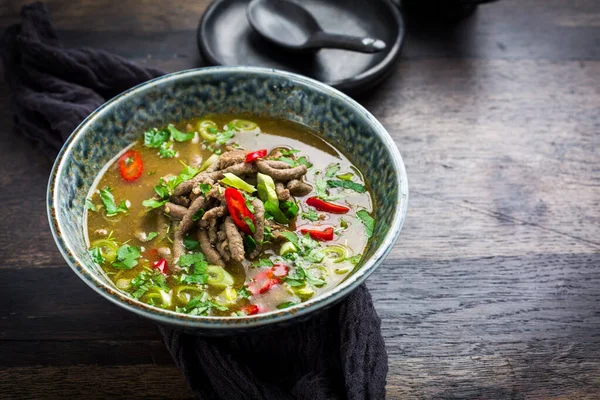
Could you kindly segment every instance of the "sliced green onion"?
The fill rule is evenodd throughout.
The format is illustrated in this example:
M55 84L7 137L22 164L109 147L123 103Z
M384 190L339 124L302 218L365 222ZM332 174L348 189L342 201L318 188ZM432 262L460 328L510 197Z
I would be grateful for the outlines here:
M283 256L289 253L294 253L298 252L298 248L291 242L285 242L281 247L279 251L279 255L282 256Z
M150 289L142 296L141 300L147 303L152 300L154 305L162 308L166 308L171 306L171 295L168 293L158 288L154 287Z
M340 268L342 269L337 268L334 270L335 274L342 275L347 273L351 270L348 268Z
M315 293L313 289L308 286L303 286L305 287L293 287L292 289L295 295L296 294L301 300L306 300L312 297Z
M129 289L131 285L131 280L129 279L123 278L116 280L116 285L119 289L124 290L125 290Z
M271 176L260 173L257 173L257 178L258 194L258 198L264 202L270 201L278 207L279 207L279 202L274 181Z
M256 188L243 180L237 176L231 173L224 173L224 178L220 182L237 189L243 190L251 194L255 192Z
M201 172L205 170L210 167L213 163L217 161L219 157L220 156L216 154L212 154L207 160L206 159L199 169L199 172Z
M91 247L96 247L100 248L100 250L107 263L112 263L116 260L117 256L117 251L119 247L114 240L106 239L100 239L95 241L91 245Z
M208 278L207 283L211 286L219 288L225 288L233 285L234 283L233 277L226 271L223 267L214 265L209 265L207 268Z
M237 292L234 288L230 287L228 287L220 293L215 299L218 304L225 306L230 306L234 304L237 299Z
M197 287L185 285L174 287L173 292L174 295L181 303L186 304L188 303L190 299L200 295L203 291Z
M254 130L259 127L258 126L257 124L251 121L239 119L231 120L228 124L229 127L239 132L244 131L250 131Z
M340 174L336 175L336 177L342 180L347 181L351 181L352 178L354 174L350 172L342 174Z
M204 120L199 123L198 127L200 135L206 140L210 142L215 142L217 138L218 131L217 126L213 121L208 120Z
M350 253L349 249L344 246L340 245L331 245L326 247L323 251L326 257L330 259L335 263L339 263L343 261L348 257Z

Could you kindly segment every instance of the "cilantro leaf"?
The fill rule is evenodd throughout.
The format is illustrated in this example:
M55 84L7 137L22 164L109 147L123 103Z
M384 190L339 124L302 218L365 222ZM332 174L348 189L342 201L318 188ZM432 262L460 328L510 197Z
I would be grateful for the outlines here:
M154 190L161 199L165 199L165 198L169 197L169 192L168 188L164 185L159 183L159 185L154 186Z
M358 211L357 214L358 217L364 225L365 227L367 237L371 237L373 233L375 222L375 221L367 211L363 209Z
M146 242L148 242L152 240L158 236L158 233L153 231L154 232L149 232L146 238Z
M361 253L356 255L352 256L345 259L342 261L348 261L355 266L359 263L362 257Z
M181 256L179 262L180 266L185 267L191 269L191 273L183 278L183 283L194 284L205 284L209 278L207 270L208 264L203 253L195 253L193 254L186 254ZM193 266L193 269L189 268L189 267Z
M331 178L340 170L340 166L339 163L334 163L327 166L325 174L327 178Z
M359 193L363 193L367 192L365 186L355 182L342 180L329 180L328 179L327 184L330 188L340 187L339 188L349 189L355 191Z
M295 218L298 214L299 208L296 202L287 200L289 201L280 202L280 208L284 213L284 214L287 218L291 220Z
M195 263L194 266L193 273L184 277L182 281L188 284L204 284L208 282L209 275L207 271L208 263L206 262Z
M247 225L249 228L251 232L251 233L255 233L256 229L254 224L251 218L246 216L243 219L243 220Z
M159 200L151 199L147 199L142 202L143 206L151 209L155 209L161 207L167 203L168 199L157 201Z
M185 248L189 250L192 250L198 247L199 243L198 241L192 239L188 236L189 237L185 237L183 241L184 243Z
M301 157L297 159L297 161L298 164L304 165L308 168L310 168L314 165L313 164L309 162L307 158L304 156Z
M192 221L197 221L201 219L205 212L205 210L201 208L192 216Z
M280 148L280 151L282 155L286 156L290 156L296 153L299 153L300 151L301 150L293 149Z
M117 251L117 261L112 264L113 267L120 269L131 269L137 265L138 263L137 259L141 256L141 249L135 246L131 246L127 244L123 244Z
M131 293L134 298L138 299L142 297L149 289L153 287L157 287L166 292L167 292L171 289L167 285L165 276L160 273L156 271L152 272L146 271L142 271L137 275L130 281L131 287L135 290Z
M318 221L319 219L319 215L315 210L311 209L307 212L303 212L301 215L302 218L307 220L314 221Z
M256 249L257 245L256 241L253 237L249 235L245 235L243 239L245 250L248 254L252 252Z
M200 189L204 196L205 196L209 193L211 189L211 185L206 183L200 183L199 185Z
M89 253L95 263L102 265L105 263L105 259L103 256L99 247L94 247L89 249Z
M115 216L119 213L127 213L128 208L124 199L118 206L115 204L114 197L109 186L99 191L101 199L104 205L107 217Z
M281 233L282 237L283 236L289 241L291 242L298 247L299 243L299 239L297 235L291 232L283 231Z
M238 293L242 298L247 299L252 295L251 293L245 285L238 290Z
M291 301L287 301L289 302L284 302L277 305L277 309L283 309L291 307L297 304L299 304Z
M191 315L209 315L212 310L215 309L221 311L225 311L229 308L218 304L210 300L203 300L204 296L201 295L190 300L185 306L181 307L177 307L176 311L185 313Z
M183 267L187 267L193 265L197 263L200 263L205 261L205 257L203 253L195 253L193 254L185 254L180 257L179 261L179 265Z
M312 249L304 258L305 260L310 262L319 263L323 260L325 256L324 256L323 252L315 248L316 249Z
M280 158L276 158L275 160L284 162L292 167L296 167L298 164L296 161L290 158L286 157L278 157Z
M316 287L320 287L325 286L327 282L321 277L319 277L315 276L312 272L312 270L309 270L306 274L306 282Z
M151 148L160 148L165 142L169 140L170 134L168 130L162 129L152 128L144 133L144 146Z
M216 143L218 145L226 144L229 140L233 138L235 134L235 130L227 130L229 131L222 132L217 134Z
M176 151L173 148L173 142L165 142L161 144L159 149L159 153L158 153L160 158L172 158L176 155Z
M186 181L191 179L197 175L200 171L188 165L186 165L184 169L182 171L178 176L181 181Z
M253 267L271 267L275 264L269 259L260 259L252 264Z
M169 124L167 128L171 135L174 140L178 142L182 142L190 140L195 136L193 132L187 133L182 132L177 129L171 124Z
M318 197L324 200L329 201L333 201L338 200L344 198L344 195L339 194L335 195L330 195L327 189L327 183L328 182L323 179L317 179L315 183L315 188L317 196Z

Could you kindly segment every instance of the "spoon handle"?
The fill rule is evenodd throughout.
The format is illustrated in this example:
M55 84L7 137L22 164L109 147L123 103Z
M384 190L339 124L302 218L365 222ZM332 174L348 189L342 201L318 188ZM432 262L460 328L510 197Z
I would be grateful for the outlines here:
M317 32L311 36L307 47L316 48L332 48L349 50L366 53L375 53L383 50L386 48L386 44L381 40L368 37L362 37L329 33L325 32Z

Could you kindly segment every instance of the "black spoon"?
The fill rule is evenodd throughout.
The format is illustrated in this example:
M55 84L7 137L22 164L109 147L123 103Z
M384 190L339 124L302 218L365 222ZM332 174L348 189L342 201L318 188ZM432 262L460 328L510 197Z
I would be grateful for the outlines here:
M247 10L247 17L252 27L265 38L276 44L290 49L299 50L325 48L335 48L367 53L373 53L378 52L386 48L386 44L381 40L368 37L360 37L328 33L323 31L311 13L301 6L291 1L285 0L254 0L249 3Z

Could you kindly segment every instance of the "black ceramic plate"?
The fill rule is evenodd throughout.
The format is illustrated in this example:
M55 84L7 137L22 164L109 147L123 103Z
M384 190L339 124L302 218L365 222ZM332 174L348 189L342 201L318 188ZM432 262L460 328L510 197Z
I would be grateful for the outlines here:
M334 49L323 49L316 52L297 53L284 50L269 43L251 28L246 17L246 8L250 0L216 0L206 11L199 25L197 35L199 49L205 58L214 65L240 65L259 66L280 69L297 73L314 78L348 93L355 94L370 88L382 80L391 65L399 56L405 33L404 23L397 7L387 0L304 0L300 3L314 15L323 29L331 32L380 38L386 42L387 48L380 53L366 54Z

